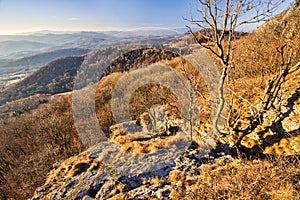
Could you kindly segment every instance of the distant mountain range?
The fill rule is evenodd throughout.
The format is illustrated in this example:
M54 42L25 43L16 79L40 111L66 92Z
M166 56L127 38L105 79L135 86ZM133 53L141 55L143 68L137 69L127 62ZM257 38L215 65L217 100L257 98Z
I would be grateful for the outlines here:
M185 32L181 29L161 29L145 28L129 31L121 31L99 32L90 32L86 31L82 32L62 32L44 31L28 33L24 34L12 35L0 35L0 59L13 59L33 55L38 53L51 51L64 48L80 48L93 49L114 44L118 44L119 40L130 39L138 37L146 37L150 38L156 36L164 36L169 38L176 36L181 35Z
M43 31L13 35L0 35L0 92L8 85L17 81L32 73L42 66L56 59L68 56L79 56L87 53L90 51L95 51L109 47L113 47L133 44L161 44L170 42L175 38L182 35L183 31L180 30L144 28L144 29L129 31L92 32L85 31L83 32L63 32Z
M82 32L78 33L55 34L51 33L43 34L21 35L0 35L0 58L5 59L18 59L23 57L35 55L35 54L48 52L61 49L76 48L91 48L101 42L110 37L112 37L108 34L95 32Z

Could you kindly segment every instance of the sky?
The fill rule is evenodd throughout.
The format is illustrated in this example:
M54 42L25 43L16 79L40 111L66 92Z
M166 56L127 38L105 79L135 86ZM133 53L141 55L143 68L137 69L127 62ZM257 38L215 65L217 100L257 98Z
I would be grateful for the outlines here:
M144 27L177 28L183 28L189 23L182 18L188 18L195 13L196 0L0 0L0 34L11 34L44 30L63 31L94 31L125 30ZM293 0L287 0L287 4L283 5L282 9L286 8ZM253 26L245 29L253 29Z

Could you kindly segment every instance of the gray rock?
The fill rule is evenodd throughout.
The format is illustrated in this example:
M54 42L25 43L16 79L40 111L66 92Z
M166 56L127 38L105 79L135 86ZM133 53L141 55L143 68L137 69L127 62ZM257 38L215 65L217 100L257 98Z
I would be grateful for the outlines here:
M96 199L101 199L109 195L116 186L116 181L112 180L107 181L104 185L103 185L99 191L96 196Z
M110 127L111 132L112 132L118 129L122 130L127 133L133 133L140 132L142 131L142 127L138 125L137 121L135 119L134 121L130 121L121 123L119 123Z

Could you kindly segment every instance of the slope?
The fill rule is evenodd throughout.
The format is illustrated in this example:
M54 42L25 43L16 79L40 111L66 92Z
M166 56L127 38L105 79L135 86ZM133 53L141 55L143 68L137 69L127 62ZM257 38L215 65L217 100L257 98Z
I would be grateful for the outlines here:
M78 69L81 65L84 60L84 56L79 56L77 57L69 57L61 58L57 60L51 62L34 73L21 81L5 89L1 94L0 101L0 105L5 103L11 101L30 96L36 94L55 94L64 92L71 91L73 87L73 80L76 75Z

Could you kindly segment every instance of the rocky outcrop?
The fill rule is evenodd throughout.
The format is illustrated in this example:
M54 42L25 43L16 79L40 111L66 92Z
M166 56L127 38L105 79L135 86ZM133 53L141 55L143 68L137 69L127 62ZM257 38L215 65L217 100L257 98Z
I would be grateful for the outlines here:
M255 149L258 154L259 150L257 149L263 149L263 153L269 154L290 155L300 154L300 108L300 88L298 84L300 79L300 70L294 73L289 75L288 80L282 85L281 92L277 97L275 103L274 101L273 107L265 112L262 117L261 122L256 128L249 133L244 135L240 140L240 144L250 150Z
M174 125L178 125L178 119L171 120L172 117L166 117L166 109L162 106L153 106L148 113L144 113L138 121L133 121L117 124L111 127L112 132L110 141L100 143L77 156L71 158L60 164L56 165L56 169L50 172L46 181L45 185L37 189L32 199L105 199L109 198L116 199L147 199L151 197L162 199L169 199L172 192L176 190L177 184L171 180L176 178L178 172L184 172L180 175L186 177L191 181L196 181L198 172L191 170L208 161L208 154L202 150L188 150L190 142L189 137L179 128L174 131ZM146 118L149 119L146 124Z
M112 167L103 160L103 149L111 146L107 143L102 143L77 156L71 158L65 161L58 167L50 173L44 186L37 189L32 199L34 200L41 199L147 199L151 198L166 199L171 199L177 192L179 188L183 188L196 182L197 179L200 174L200 166L204 167L209 159L208 155L202 156L200 151L188 151L177 157L174 161L169 163L162 167L157 167L150 171L146 171L142 169L136 170L134 165L122 167L131 169L131 173L124 172L120 167ZM222 156L218 159L216 154L215 157L210 157L210 160L216 159L215 165L224 165L235 160L230 156Z

